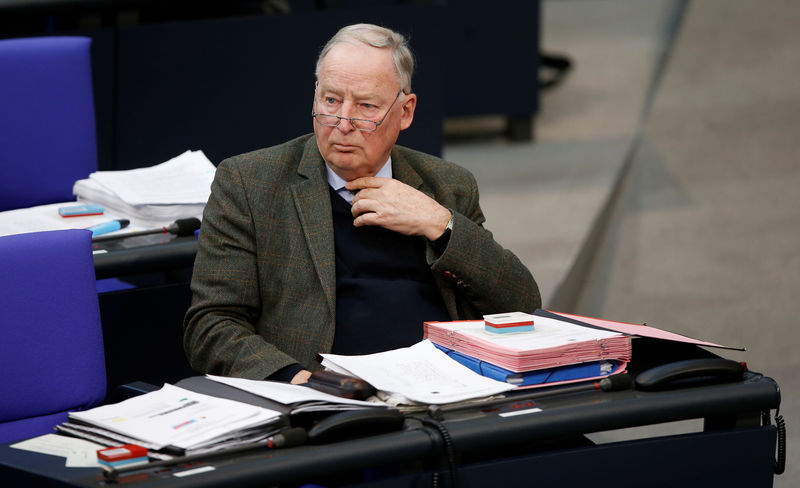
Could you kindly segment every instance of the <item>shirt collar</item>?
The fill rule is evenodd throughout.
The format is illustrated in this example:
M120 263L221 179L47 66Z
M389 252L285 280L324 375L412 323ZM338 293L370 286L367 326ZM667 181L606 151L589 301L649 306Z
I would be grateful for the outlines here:
M327 180L330 186L343 198L351 204L354 196L354 194L345 188L346 181L338 175L326 164L325 166L326 170ZM391 160L391 155L375 176L378 177L393 178Z

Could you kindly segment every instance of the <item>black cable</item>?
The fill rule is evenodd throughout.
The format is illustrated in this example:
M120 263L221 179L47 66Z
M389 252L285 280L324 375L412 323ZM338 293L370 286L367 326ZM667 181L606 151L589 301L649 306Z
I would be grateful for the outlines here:
M458 488L458 482L457 471L454 452L453 451L451 438L449 432L442 422L429 418L421 418L420 421L425 425L435 428L443 440L445 451L445 458L447 462L450 475L450 488ZM438 472L434 472L433 476L432 485L434 488L438 487Z

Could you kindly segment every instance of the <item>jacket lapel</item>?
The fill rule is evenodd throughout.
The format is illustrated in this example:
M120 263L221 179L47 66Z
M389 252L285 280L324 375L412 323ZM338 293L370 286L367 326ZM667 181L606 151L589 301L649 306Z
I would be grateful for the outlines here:
M335 255L331 207L327 181L325 177L324 164L317 147L315 138L311 137L306 144L303 155L298 167L298 174L305 179L291 187L295 205L312 261L324 290L330 313L331 323L335 322L335 288L336 284L335 265Z
M416 170L411 162L396 150L392 150L392 166L393 178L398 180L426 194L444 205L448 204L441 201L441 197L434 194L433 190L426 185L423 179ZM459 316L455 293L450 283L444 279L440 272L433 271L433 277L442 297L449 314L455 321ZM426 257L429 263L436 259L432 246L427 246L426 253Z
M424 192L430 196L433 197L429 189L423 188L423 180L407 159L397 151L393 150L391 155L392 161L392 177L416 189Z

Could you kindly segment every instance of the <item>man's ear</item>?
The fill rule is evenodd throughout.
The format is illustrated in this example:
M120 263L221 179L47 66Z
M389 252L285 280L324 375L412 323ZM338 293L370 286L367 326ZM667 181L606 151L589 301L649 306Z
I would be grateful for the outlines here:
M417 99L416 94L410 93L412 94L405 95L402 105L402 111L401 118L400 129L403 130L407 129L411 124L413 120Z

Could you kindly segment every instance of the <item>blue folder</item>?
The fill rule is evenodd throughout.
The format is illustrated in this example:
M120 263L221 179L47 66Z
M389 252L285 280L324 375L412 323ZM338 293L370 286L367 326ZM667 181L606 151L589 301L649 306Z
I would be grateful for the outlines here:
M533 370L524 372L514 372L490 363L442 346L433 344L439 349L458 362L479 374L497 380L520 386L526 386L565 381L572 381L597 377L611 374L617 369L618 363L613 360L602 360L562 366L553 368Z

